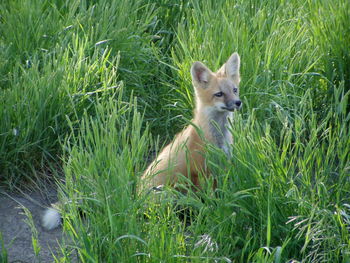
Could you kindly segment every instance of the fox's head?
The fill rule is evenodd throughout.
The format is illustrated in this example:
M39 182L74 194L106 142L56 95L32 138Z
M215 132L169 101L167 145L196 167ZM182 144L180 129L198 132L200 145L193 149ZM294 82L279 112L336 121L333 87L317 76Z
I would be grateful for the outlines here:
M233 53L225 64L215 73L214 73L201 62L194 62L191 69L192 80L194 85L197 99L197 103L204 107L210 107L211 110L222 112L238 110L242 107L242 103L239 97L239 89L240 75L239 71L240 67L240 58L237 53Z

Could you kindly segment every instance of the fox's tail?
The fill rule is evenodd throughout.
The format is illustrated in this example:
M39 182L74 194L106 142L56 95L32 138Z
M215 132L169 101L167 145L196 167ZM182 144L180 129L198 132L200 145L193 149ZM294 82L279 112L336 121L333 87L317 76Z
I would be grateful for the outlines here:
M57 228L61 223L61 216L58 210L52 207L48 208L47 208L44 213L42 219L42 224L45 229L50 230Z

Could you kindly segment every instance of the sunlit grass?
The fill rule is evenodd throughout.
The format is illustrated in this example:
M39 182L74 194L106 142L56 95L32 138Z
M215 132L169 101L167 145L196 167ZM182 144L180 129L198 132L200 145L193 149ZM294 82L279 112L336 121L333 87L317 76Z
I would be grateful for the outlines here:
M66 181L61 186L60 199L68 204L63 208L64 230L69 237L62 247L62 255L55 258L60 262L71 262L70 254L77 255L82 262L291 262L350 262L350 166L349 63L350 35L349 31L350 5L348 1L176 1L166 0L150 1L135 0L131 1L55 1L49 4L41 1L6 1L0 4L0 86L0 118L1 181L9 186L20 184L24 181L38 182L41 172L60 166ZM240 54L242 62L241 98L244 102L242 112L236 112L230 129L234 138L232 158L228 159L218 148L208 145L207 162L213 175L218 179L218 188L213 193L210 180L201 192L183 195L170 190L144 197L136 195L140 176L157 149L166 142L191 119L194 102L189 68L197 59L216 71L234 50Z

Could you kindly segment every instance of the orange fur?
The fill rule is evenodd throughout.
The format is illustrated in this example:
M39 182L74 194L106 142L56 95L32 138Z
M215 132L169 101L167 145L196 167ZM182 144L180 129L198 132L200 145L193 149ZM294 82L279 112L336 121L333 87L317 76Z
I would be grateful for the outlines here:
M146 189L163 185L169 185L174 186L178 180L178 175L181 174L189 178L195 186L200 187L198 175L201 174L208 175L204 155L205 147L205 143L211 143L223 149L228 156L229 154L229 146L232 142L232 137L227 128L228 119L232 117L232 111L237 110L241 108L241 102L239 98L239 88L240 76L239 72L240 64L240 59L238 53L233 53L225 64L215 73L209 70L205 65L200 62L196 62L192 65L191 72L193 85L195 89L196 106L194 113L194 118L191 125L187 126L183 131L176 135L175 139L162 150L155 160L151 163L142 176L142 185L141 189ZM205 139L197 133L199 127Z

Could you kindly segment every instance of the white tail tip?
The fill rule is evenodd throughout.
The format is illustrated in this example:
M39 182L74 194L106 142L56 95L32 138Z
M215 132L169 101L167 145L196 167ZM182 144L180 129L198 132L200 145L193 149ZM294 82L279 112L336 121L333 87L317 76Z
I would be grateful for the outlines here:
M42 220L43 227L47 229L47 230L51 230L57 227L61 224L61 216L59 212L55 209L51 208L48 208L44 213Z

